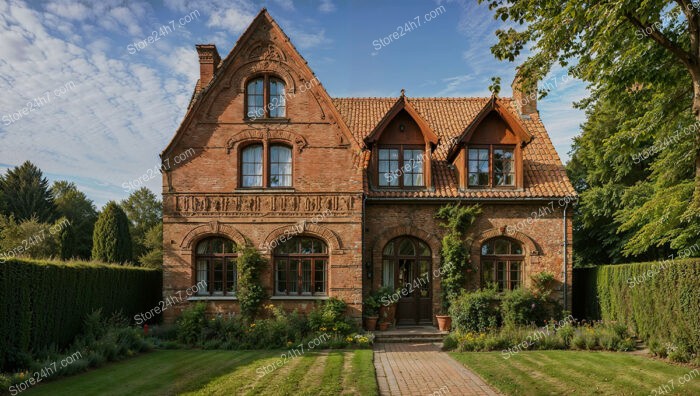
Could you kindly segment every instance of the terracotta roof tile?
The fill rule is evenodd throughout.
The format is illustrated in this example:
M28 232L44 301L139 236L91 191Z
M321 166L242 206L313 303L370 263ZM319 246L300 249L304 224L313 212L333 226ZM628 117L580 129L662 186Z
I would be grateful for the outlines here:
M477 190L459 191L456 172L450 169L446 160L449 148L474 119L490 98L408 98L409 102L430 126L441 140L432 155L432 166L434 177L434 191L378 191L370 189L366 176L364 180L364 188L370 197L410 198L415 197L450 198L501 198L505 199L562 197L576 195L559 157L538 114L534 114L528 119L521 119L522 123L533 138L523 150L524 190ZM398 98L334 98L333 102L360 146L366 136L367 137L396 102ZM370 152L366 150L356 158L356 166L369 167ZM501 98L509 104L514 115L518 113L511 98Z

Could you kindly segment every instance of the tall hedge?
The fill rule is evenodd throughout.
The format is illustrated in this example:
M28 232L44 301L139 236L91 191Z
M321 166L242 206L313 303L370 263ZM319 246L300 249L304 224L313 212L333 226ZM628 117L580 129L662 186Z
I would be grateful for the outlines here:
M682 260L668 261L663 264L656 262L601 266L594 269L596 280L588 283L593 288L588 290L589 298L597 298L602 319L616 321L626 324L644 340L653 339L675 343L683 343L697 352L700 351L700 258Z
M133 251L132 242L129 229L129 221L123 209L114 201L110 201L106 205L96 221L93 236L92 260L110 263L123 263L132 261L133 257Z
M60 348L66 347L81 332L85 316L99 308L107 318L113 313L120 312L130 319L136 314L150 310L157 305L162 295L162 274L160 270L82 263L66 263L21 259L12 259L0 265L0 369L9 365L13 354L30 351L40 351L52 344Z

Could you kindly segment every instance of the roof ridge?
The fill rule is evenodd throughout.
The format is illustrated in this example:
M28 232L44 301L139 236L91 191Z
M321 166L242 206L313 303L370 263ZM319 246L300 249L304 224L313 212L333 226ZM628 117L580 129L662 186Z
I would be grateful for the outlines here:
M489 100L491 97L420 97L406 96L407 100L443 100L447 101L452 100ZM333 96L332 99L335 100L397 100L402 96L390 97L347 97L349 96L337 97ZM510 97L498 98L503 99L512 100Z

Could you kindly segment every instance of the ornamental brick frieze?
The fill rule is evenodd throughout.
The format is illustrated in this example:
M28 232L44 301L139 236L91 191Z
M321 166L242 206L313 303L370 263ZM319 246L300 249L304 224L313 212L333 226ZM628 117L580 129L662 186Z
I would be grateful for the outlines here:
M361 202L359 196L332 194L298 194L264 195L238 194L171 194L167 196L166 214L178 216L199 217L213 216L244 217L274 216L283 217L307 216L322 213L329 216L346 216L355 215L361 208L357 207Z

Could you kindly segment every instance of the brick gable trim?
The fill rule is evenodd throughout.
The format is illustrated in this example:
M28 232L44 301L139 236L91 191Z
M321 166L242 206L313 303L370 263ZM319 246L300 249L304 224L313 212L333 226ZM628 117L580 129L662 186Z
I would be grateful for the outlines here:
M232 240L239 246L249 246L250 243L246 237L233 227L227 224L223 224L216 220L215 220L208 223L199 225L190 230L183 238L179 245L182 250L193 250L196 243L205 238L211 236L225 236Z
M405 225L403 226L397 226L387 229L375 238L370 245L370 252L373 252L381 257L384 246L391 240L401 236L412 236L426 242L430 247L433 258L437 258L441 247L441 243L437 235L426 231L413 225Z
M316 237L326 242L329 248L329 254L340 254L342 251L342 246L340 238L330 229L322 225L310 223L303 221L292 225L282 226L269 233L261 245L267 254L272 254L268 247L276 247L283 236L285 240L295 236L301 236L306 235ZM272 243L277 240L278 243Z
M481 247L483 243L490 239L498 237L504 237L516 240L522 244L526 251L527 255L536 256L541 254L541 251L534 240L529 236L519 231L508 232L506 227L502 227L498 228L493 228L482 232L475 237L471 243L470 253L473 255L481 256Z

